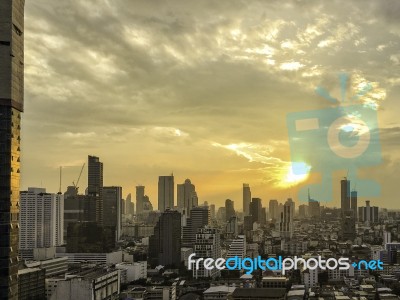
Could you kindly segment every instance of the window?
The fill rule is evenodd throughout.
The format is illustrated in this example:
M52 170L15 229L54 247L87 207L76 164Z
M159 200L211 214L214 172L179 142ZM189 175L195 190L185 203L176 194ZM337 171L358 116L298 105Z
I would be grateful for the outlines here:
M0 45L9 46L10 46L10 41L0 41Z

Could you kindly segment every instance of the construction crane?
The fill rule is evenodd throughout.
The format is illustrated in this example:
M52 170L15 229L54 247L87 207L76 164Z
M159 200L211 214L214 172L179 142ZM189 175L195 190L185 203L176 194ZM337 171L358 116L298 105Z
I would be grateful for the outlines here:
M75 187L75 188L78 193L78 188L79 188L78 186L83 170L85 166L85 163L83 164L81 169L77 180L76 183L74 181L72 182L74 187Z

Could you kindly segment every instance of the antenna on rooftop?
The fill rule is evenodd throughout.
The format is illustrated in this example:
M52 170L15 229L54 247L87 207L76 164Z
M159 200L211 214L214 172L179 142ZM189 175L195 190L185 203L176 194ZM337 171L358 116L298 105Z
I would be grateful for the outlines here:
M62 180L62 166L60 166L60 170L59 183L59 190L58 194L61 194L61 190Z

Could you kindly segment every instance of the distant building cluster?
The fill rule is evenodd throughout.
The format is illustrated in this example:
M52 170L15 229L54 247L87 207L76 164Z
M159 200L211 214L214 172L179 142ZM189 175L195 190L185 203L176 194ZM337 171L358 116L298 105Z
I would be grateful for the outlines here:
M175 186L174 175L160 176L158 182L158 210L154 209L142 185L137 185L134 200L130 194L124 200L122 188L118 186L103 186L104 165L97 156L88 156L88 188L81 195L76 185L68 187L65 193L48 193L45 188L32 188L20 192L19 254L23 267L18 271L20 299L43 299L133 299L317 299L324 298L347 300L355 297L362 299L398 299L397 283L400 277L400 213L372 206L368 199L363 207L358 204L357 191L350 189L350 181L346 178L340 181L340 208L324 207L309 194L308 201L297 206L293 197L281 202L273 198L265 205L262 199L252 196L250 184L243 184L243 211L235 209L235 200L227 199L222 207L200 201L194 184L189 178ZM383 261L384 269L373 271L351 267L347 270L315 268L282 274L280 270L258 270L246 275L243 270L209 269L200 264L198 269L188 265L190 256L195 260L241 258L269 258L297 256L306 259L321 257L325 259L347 257L353 262L373 259Z

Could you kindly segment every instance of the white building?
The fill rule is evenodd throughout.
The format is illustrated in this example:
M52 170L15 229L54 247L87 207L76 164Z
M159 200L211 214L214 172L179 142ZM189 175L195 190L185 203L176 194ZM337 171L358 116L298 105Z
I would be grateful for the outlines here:
M317 286L318 284L318 268L313 270L309 269L304 270L301 274L302 279L302 283L306 286L306 289L312 288Z
M220 234L218 229L205 227L205 228L198 229L198 233L196 235L196 241L194 247L194 252L196 255L195 259L204 258L211 258L215 259L220 258L221 254L220 243ZM218 277L221 271L216 268L209 270L205 269L203 264L200 264L198 269L192 266L194 278L205 277Z
M143 278L147 278L147 261L138 261L140 262L128 263L122 263L115 265L116 269L122 270L126 270L126 278L125 276L121 276L121 282L123 283L127 283Z
M45 248L59 246L63 244L64 204L64 197L62 194L46 193L45 188L28 188L28 191L22 191L20 194L20 223L19 244L20 254L24 259L28 258L32 259L32 254L25 256L25 253L28 253L35 248Z
M246 255L246 239L244 235L240 235L235 239L233 240L229 247L229 249L226 257L229 258L237 256L243 259Z

